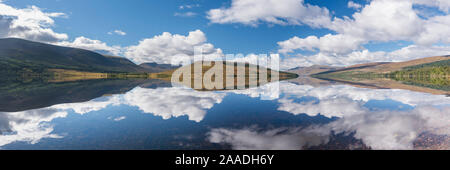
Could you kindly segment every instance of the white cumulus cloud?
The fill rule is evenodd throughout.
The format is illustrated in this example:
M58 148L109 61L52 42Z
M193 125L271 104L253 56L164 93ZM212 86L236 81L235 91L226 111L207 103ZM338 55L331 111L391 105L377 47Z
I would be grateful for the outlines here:
M206 35L200 30L190 31L187 36L176 34L172 34L168 32L164 32L163 34L152 37L154 38L149 38L141 40L138 45L128 47L124 53L126 57L137 63L155 62L161 64L174 64L173 62L182 57L188 57L193 58L195 53L195 48L202 50L198 53L203 55L207 58L215 58L223 56L221 49L217 49L211 44L206 42L207 40Z
M450 12L450 1L446 0L413 0L414 3L417 4L423 5L431 7L436 7L442 11L448 13Z
M106 43L99 40L95 40L87 38L83 36L79 37L78 37L73 41L71 42L67 41L63 41L55 43L54 44L62 46L85 49L98 52L103 53L114 55L120 55L122 52L122 47L118 46L110 46L106 44Z
M441 15L435 16L425 19L419 17L413 6L418 1L400 0L396 1L382 0L373 0L359 11L354 13L351 18L345 16L342 18L335 17L331 24L327 25L327 28L337 33L334 34L328 34L322 37L310 36L303 38L295 36L287 40L278 42L279 52L286 54L295 52L295 50L317 51L317 53L312 55L303 55L299 54L295 57L291 57L286 59L284 67L292 68L299 66L308 66L316 64L343 66L368 62L377 62L402 61L438 55L446 55L450 54L448 45L450 42L450 15ZM396 41L400 41L415 42L413 44L391 52L380 51L370 52L362 46L370 42L389 43Z
M67 16L63 13L50 13L44 12L39 8L35 6L31 6L26 8L20 9L15 8L0 2L0 38L11 37L22 38L35 41L46 42L55 42L68 39L68 35L63 33L58 33L52 30L52 26L54 26L54 18L58 17L62 17Z
M357 49L361 49L360 44L365 41L357 37L349 36L351 35L338 34L336 35L328 34L324 36L319 38L315 36L309 36L305 38L300 38L296 36L288 40L284 41L278 42L280 48L279 53L286 53L293 52L298 49L313 51L318 50L322 52L339 53L347 53Z
M411 60L431 56L435 56L450 55L450 46L440 45L430 46L410 45L391 52L378 51L372 52L366 49L362 50L354 51L346 54L342 54L322 52L318 52L317 54L309 55L304 55L298 54L293 57L285 57L280 63L281 70L285 70L298 67L300 66L305 67L315 65L326 65L341 66L345 66L363 63L376 62L398 62Z
M316 27L324 26L330 22L330 15L328 9L313 5L304 3L304 0L233 0L230 7L225 7L217 9L212 9L207 12L207 18L213 23L225 24L226 23L242 23L242 24L255 26L264 22L271 24L290 25L300 25L304 24Z
M347 5L348 7L349 8L358 9L362 8L362 5L354 2L353 1L349 1Z

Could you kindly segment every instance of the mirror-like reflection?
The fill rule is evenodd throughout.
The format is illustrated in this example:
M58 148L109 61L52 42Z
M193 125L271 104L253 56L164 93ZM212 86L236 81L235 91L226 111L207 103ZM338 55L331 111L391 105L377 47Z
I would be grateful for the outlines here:
M170 86L170 83L155 79L117 79L115 80L95 80L73 81L54 83L49 83L42 80L33 80L29 82L23 82L19 80L11 81L7 83L3 82L3 86L0 87L0 111L10 112L14 112L27 110L46 107L57 104L64 103L84 102L106 95L124 93L134 88L139 85L144 86Z
M199 91L186 87L172 87L169 83L159 80L95 80L47 84L32 82L22 87L13 84L2 90L0 121L0 149L7 149L290 149L450 149L450 98L446 96L400 89L376 89L362 88L340 83L299 78L292 80L266 84L261 86L242 90L214 91ZM27 89L22 92L14 92L20 88ZM42 96L48 96L49 100L43 100Z

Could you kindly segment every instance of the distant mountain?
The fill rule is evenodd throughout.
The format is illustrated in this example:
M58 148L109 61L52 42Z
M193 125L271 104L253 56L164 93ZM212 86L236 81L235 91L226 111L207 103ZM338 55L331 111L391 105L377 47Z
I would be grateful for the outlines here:
M145 72L145 70L124 58L107 57L91 51L81 49L57 46L48 44L13 38L8 38L4 39L0 39L0 66L10 72L17 72L25 69L35 72L41 72L47 69L65 69L95 72Z
M170 65L161 65L154 63L148 63L137 65L125 58L121 57L100 55L101 54L87 50L53 45L14 38L6 38L4 39L0 39L0 68L0 72L3 76L12 73L31 72L38 73L42 73L50 69L60 69L82 71L88 72L119 73L152 73L165 71L176 68Z
M149 63L142 63L144 64L140 64L139 66L144 69L148 72L151 73L155 73L162 72L178 68L182 66L174 66L170 64L165 64Z
M314 66L306 67L299 67L292 69L288 70L288 72L295 73L301 76L307 76L315 74L322 72L329 71L331 71L339 69L339 67L328 66L320 65L312 65Z
M118 56L114 56L104 55L110 60L111 60L116 63L119 63L123 66L121 67L128 68L130 70L134 70L134 72L148 72L148 70L137 65L128 59L123 57Z

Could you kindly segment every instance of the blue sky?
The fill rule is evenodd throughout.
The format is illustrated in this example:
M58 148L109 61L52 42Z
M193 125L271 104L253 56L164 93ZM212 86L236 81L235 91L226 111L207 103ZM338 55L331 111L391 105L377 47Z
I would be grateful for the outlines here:
M15 9L25 11L33 6L43 13L41 18L35 17L31 29L49 29L57 37L48 42L60 45L70 46L111 53L129 58L135 62L154 62L167 63L169 58L178 52L165 49L153 49L149 46L161 45L170 48L172 44L162 44L160 39L153 38L167 32L171 34L166 36L173 39L176 34L187 37L189 33L198 30L202 33L195 35L206 40L192 44L186 39L184 50L193 46L211 45L215 48L205 53L212 54L219 53L223 54L240 53L246 54L279 53L283 59L284 67L289 68L316 64L331 65L348 65L376 61L399 61L436 55L448 55L450 50L449 46L450 28L449 3L444 0L402 0L398 1L374 0L345 0L335 1L313 0L222 0L166 0L162 1L150 0L129 1L115 0L28 0L0 0L0 4ZM29 32L18 32L13 29L14 21L6 20L10 30L0 33L0 37L16 37L46 42L47 38L43 40ZM13 12L0 12L0 17L11 16L17 20L27 15ZM50 18L53 23L41 24L46 17ZM91 40L97 40L94 44L79 44ZM84 37L83 41L74 42L78 37ZM122 35L113 32L117 30L126 34ZM147 39L155 41L140 42ZM132 45L134 50L130 52ZM213 14L214 9L217 13Z
M81 36L83 36L104 41L111 45L120 45L124 46L137 44L139 40L166 32L184 35L193 30L200 29L207 35L208 41L230 53L266 53L276 49L276 42L284 40L296 35L322 35L328 32L327 30L314 30L307 26L273 26L263 25L256 27L230 24L222 25L211 24L206 17L206 13L208 9L218 8L229 5L231 1L186 0L141 0L131 3L126 3L122 0L75 0L44 0L38 1L34 0L13 0L4 3L20 8L25 8L31 5L37 6L47 12L62 12L67 14L69 18L55 18L57 25L53 28L57 32L63 32L69 34L71 39ZM127 33L127 36L111 36L106 33L115 30L121 30ZM185 13L194 11L197 15L193 17L185 17L175 16L175 13ZM197 4L201 6L188 9L180 9L180 6L191 5ZM347 4L338 4L343 6L345 8Z

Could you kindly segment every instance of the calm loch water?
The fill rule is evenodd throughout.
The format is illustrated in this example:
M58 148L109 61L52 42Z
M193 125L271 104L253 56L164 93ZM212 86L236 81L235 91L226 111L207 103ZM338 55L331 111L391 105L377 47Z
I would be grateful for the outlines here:
M2 87L0 101L0 149L239 149L285 149L289 150L312 149L450 149L450 97L396 89L370 89L335 83L313 84L284 81L244 90L220 91L198 91L185 87L173 87L168 83L155 80L94 80L90 81L63 83L36 83L12 84Z

